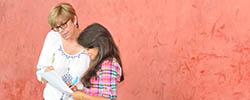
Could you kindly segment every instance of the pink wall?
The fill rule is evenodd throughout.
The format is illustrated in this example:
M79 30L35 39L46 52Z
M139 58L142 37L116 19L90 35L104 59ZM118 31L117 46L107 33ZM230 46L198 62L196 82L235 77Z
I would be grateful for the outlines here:
M118 100L250 100L250 0L67 0L74 6L78 13L80 26L82 29L87 25L94 22L99 22L108 28L111 32L120 48L124 67L125 77L125 81L118 86ZM35 73L38 58L46 34L50 28L47 22L47 16L50 8L61 0L0 0L0 64L1 68L0 73L0 100L16 100L20 98L23 100L42 100L43 85L37 81Z

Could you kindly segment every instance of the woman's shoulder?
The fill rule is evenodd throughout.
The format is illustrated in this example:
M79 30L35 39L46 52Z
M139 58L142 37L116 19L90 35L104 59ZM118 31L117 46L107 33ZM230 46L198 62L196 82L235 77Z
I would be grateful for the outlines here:
M45 41L45 42L50 44L54 44L59 42L60 40L60 34L56 32L55 33L52 29L51 32L50 30L46 36Z
M52 30L50 31L49 31L46 37L49 38L60 38L60 34L59 33Z

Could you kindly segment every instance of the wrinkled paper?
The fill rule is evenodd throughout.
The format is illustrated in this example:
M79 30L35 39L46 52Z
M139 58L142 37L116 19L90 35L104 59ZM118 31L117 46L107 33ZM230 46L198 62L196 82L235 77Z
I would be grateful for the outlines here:
M67 94L67 100L70 99L68 100L73 100L70 96L69 98L69 94L74 92L64 83L64 82L57 74L55 71L51 71L47 72L39 73L46 81L47 79L48 84L55 88L59 91L65 94L66 96Z

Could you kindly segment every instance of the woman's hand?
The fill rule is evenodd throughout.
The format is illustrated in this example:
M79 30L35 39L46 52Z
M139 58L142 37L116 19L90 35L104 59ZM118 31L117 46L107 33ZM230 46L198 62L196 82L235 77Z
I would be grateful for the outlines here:
M41 78L41 82L46 85L47 83L47 82L42 76Z
M55 69L51 66L47 67L44 71L44 72L48 72L53 70ZM47 82L42 76L41 80L43 84L47 84Z
M44 72L48 72L53 70L55 69L51 66L50 66L46 68Z
M66 82L66 85L69 86L71 85L71 82Z
M80 91L76 91L76 92L70 94L71 97L75 100L83 100L83 97L84 93Z

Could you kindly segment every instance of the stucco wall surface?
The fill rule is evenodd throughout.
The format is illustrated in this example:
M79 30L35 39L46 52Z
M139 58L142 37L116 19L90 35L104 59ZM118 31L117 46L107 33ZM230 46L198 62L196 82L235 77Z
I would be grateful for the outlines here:
M124 67L125 81L118 86L118 100L250 100L250 0L65 0L73 5L77 12L81 29L94 22L101 23L109 29L120 49ZM37 81L35 72L37 62L43 43L45 37L50 28L47 21L48 12L52 6L63 1L57 0L0 0L0 87L0 100L42 100L43 85Z

